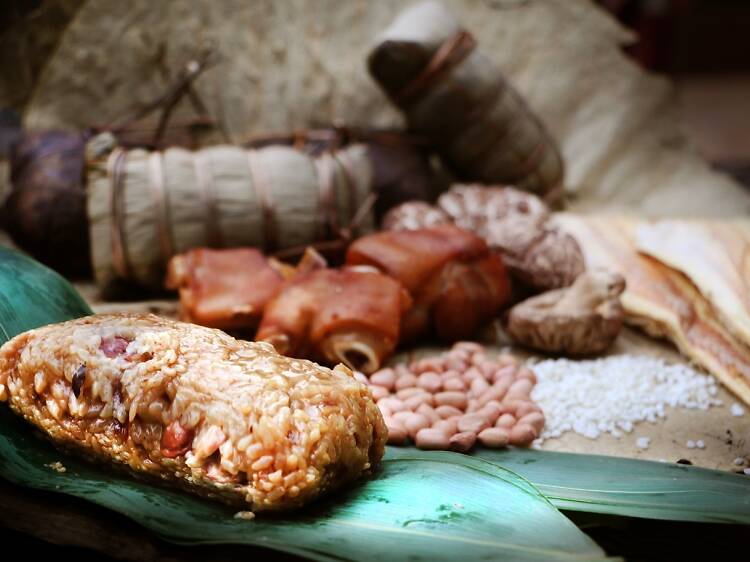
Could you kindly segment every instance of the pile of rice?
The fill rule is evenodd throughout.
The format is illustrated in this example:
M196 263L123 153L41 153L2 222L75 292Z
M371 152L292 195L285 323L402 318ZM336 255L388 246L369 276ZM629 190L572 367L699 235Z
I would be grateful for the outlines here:
M543 360L532 365L538 381L530 397L541 406L546 418L546 424L536 445L545 439L557 437L570 430L594 440L602 433L609 433L617 438L632 431L636 423L646 421L653 422L666 416L665 408L672 407L704 410L723 404L716 396L718 391L715 379L688 366L679 364L670 365L661 359L629 355L620 355L595 360L573 361L565 359Z

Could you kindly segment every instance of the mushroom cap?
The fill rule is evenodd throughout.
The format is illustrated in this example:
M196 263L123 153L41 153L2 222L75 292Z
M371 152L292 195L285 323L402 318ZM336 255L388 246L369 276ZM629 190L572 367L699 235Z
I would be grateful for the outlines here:
M535 234L529 243L523 240L524 223L516 222L515 229L519 236L511 237L513 225L509 224L503 225L503 236L501 243L493 234L487 238L488 245L502 254L509 269L515 277L537 291L546 291L570 286L585 270L584 258L579 245L573 237L555 228L544 228L530 231Z
M491 187L473 184L453 186L450 190L439 197L437 203L438 207L450 217L456 225L473 231L486 239L489 233L488 228L495 224L502 223L510 219L524 223L533 232L549 219L550 212L547 206L540 198L512 187Z
M385 215L382 222L382 228L385 230L415 230L445 224L452 224L450 217L440 209L430 204L420 201L411 201L402 204L388 211Z
M613 343L620 331L624 320L624 311L619 298L625 287L625 280L621 275L600 270L582 273L570 287L553 290L525 300L512 308L508 316L507 331L514 341L537 350L573 356L589 355L603 352Z

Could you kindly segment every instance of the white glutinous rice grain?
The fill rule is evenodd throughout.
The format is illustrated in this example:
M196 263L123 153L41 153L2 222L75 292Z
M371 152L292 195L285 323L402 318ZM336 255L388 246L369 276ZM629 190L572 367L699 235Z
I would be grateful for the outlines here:
M636 445L638 448L643 450L647 449L650 445L650 438L646 437L639 437L636 441Z
M701 449L705 449L705 442L702 440L697 440L696 443L697 448Z
M249 511L239 511L235 513L233 517L236 519L252 520L255 519L255 515L253 512Z
M746 475L750 476L750 468L745 468L744 470L743 468L743 473Z
M734 465L739 466L741 466L745 464L745 459L741 457L738 457L734 459Z
M530 397L541 406L547 422L539 439L555 438L570 430L594 440L603 432L616 436L633 431L635 423L646 421L652 422L665 417L667 407L678 407L704 410L723 403L715 397L717 390L715 379L683 364L669 364L657 358L628 355L620 355L593 360L577 361L562 359L543 360L534 364L533 369L539 380Z
M696 445L695 441L692 440L688 440L686 443L686 447L689 449L693 449L697 446Z
M736 403L733 403L730 409L732 416L739 417L743 416L744 414L744 409L740 404Z

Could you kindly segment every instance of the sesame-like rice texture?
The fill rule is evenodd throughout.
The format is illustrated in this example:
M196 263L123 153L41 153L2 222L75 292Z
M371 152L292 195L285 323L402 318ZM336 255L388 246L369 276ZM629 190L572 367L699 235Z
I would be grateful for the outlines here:
M12 409L43 430L60 446L74 449L96 459L125 464L138 473L153 475L199 494L242 505L254 511L287 509L298 506L361 475L381 459L387 434L383 419L367 388L343 365L330 370L311 362L280 356L269 344L239 341L219 331L144 314L103 314L36 329L13 338L0 349L0 400L9 400Z

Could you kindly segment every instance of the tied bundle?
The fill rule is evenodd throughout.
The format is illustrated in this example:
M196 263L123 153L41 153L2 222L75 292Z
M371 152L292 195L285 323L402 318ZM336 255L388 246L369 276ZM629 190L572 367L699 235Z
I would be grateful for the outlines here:
M126 148L108 131L88 138L78 133L26 133L30 136L51 139L46 143L33 143L14 162L17 177L3 217L16 243L61 271L75 275L90 266L105 298L136 289L162 291L167 262L171 257L195 247L254 247L281 257L291 257L312 243L324 252L343 253L347 241L374 228L378 217L392 206L410 198L431 199L433 184L427 158L415 139L384 131L359 131L337 128L255 138L243 145L222 145L193 150L175 146L160 150L144 147ZM70 233L60 251L50 252L49 236L39 241L38 232L47 232L49 224L60 225L59 230ZM67 172L71 162L78 162L77 173L59 174L57 169ZM76 205L61 205L61 201L81 202ZM69 139L77 141L71 152ZM32 150L39 145L46 150Z
M520 96L488 59L476 47L476 41L441 4L426 2L408 8L382 33L368 58L369 72L396 105L404 112L411 131L430 140L448 167L463 180L492 184L509 184L551 199L560 195L563 172L563 164L558 149L540 121L527 107Z
M336 152L324 153L315 158L289 147L271 146L257 150L231 146L217 146L194 151L176 148L159 151L115 149L91 168L89 179L88 209L94 271L98 283L106 288L118 280L130 280L143 287L157 289L162 288L167 261L174 255L195 247L225 247L252 246L272 252L335 237L341 228L354 224L354 230L370 231L375 222L366 205L373 175L363 146L356 144ZM362 218L355 221L355 215L363 209Z

